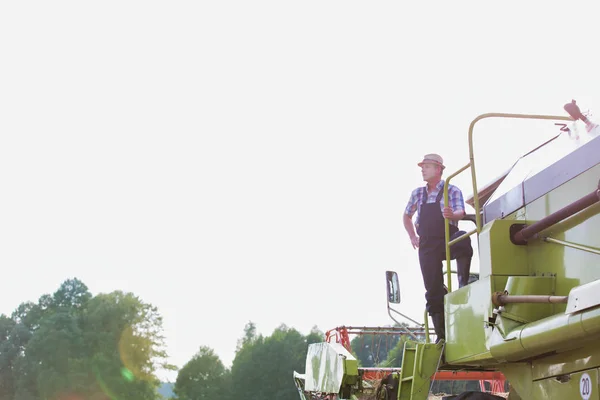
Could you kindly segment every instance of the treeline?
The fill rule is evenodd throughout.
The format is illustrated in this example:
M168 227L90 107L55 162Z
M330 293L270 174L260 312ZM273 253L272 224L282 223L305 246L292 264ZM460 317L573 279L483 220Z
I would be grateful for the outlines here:
M156 307L144 302L133 294L119 291L93 296L83 282L77 279L69 279L62 283L55 293L42 295L37 302L22 302L11 315L0 315L0 400L158 400L162 398L158 392L161 383L157 376L157 371L178 369L168 363L164 343L162 319ZM283 399L297 400L298 395L293 382L293 370L303 372L308 344L323 341L324 337L316 328L306 336L282 324L268 338L257 334L255 325L249 321L239 341L234 362L230 369L224 367L218 356L209 347L201 347L196 355L179 370L174 390L179 399Z
M121 400L125 399L148 400L159 400L157 371L165 369L176 370L175 366L169 365L164 347L162 319L155 307L142 301L133 294L117 291L107 294L92 295L85 284L76 278L64 282L55 293L41 296L37 302L21 303L10 316L0 315L0 400ZM175 396L181 400L238 400L262 400L266 399L295 400L299 398L293 379L293 370L304 374L308 344L325 341L324 333L315 327L306 335L284 325L278 326L269 337L258 334L254 322L248 322L237 345L231 368L226 368L211 348L204 345L179 371L173 389ZM351 343L352 351L362 367L401 367L403 345L406 338L400 335L385 336L366 335L353 338ZM450 393L466 389L472 390L476 382L435 382L433 391Z
M235 356L230 370L226 368L210 347L201 347L198 353L179 370L173 391L178 399L185 400L217 399L222 400L244 399L249 400L277 399L282 400L298 400L299 396L293 381L293 371L304 372L307 352L308 344L322 342L325 336L315 328L305 337L296 330L283 325L275 329L271 336L265 337L256 333L256 325L249 321L244 330L244 335L238 342Z

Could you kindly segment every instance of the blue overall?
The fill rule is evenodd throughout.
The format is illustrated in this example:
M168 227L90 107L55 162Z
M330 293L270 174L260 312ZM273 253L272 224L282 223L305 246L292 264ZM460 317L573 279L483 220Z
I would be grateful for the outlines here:
M446 292L444 285L443 262L446 258L445 245L445 223L440 204L443 194L441 189L434 203L427 203L427 194L424 186L423 190L422 203L420 204L419 221L417 232L420 238L419 249L419 259L426 292L426 308L430 315L444 312L444 302L443 298ZM468 283L470 262L473 252L469 237L451 246L451 259L463 259L468 258L469 263L465 268L463 263L457 262L459 283L460 288ZM459 236L465 232L459 231L457 226L450 224L450 233L451 239Z

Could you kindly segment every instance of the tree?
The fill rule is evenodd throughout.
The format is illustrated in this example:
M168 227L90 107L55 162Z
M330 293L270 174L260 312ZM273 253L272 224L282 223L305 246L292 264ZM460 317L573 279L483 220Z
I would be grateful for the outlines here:
M11 399L14 397L15 383L12 366L14 360L18 354L18 347L14 345L12 335L16 324L12 319L2 314L0 317L0 399Z
M386 359L382 362L380 364L381 367L401 367L402 363L404 347L406 340L410 338L403 334L397 341L395 346L388 352Z
M203 346L184 366L179 372L175 383L174 392L180 400L200 400L229 399L230 378L229 373L224 366L219 358L211 348Z
M2 362L4 368L6 372L6 378L11 386L12 397L7 397L16 400L37 400L38 397L37 386L33 369L33 364L26 359L25 355L25 351L36 330L38 329L44 313L42 309L37 305L31 302L26 302L20 304L11 316L14 326L3 345L2 353L5 357Z
M159 382L155 374L158 367L175 369L166 363L162 331L162 319L155 307L142 301L131 293L116 292L92 296L84 283L75 278L65 281L54 294L41 296L37 304L30 302L21 303L10 317L0 316L0 400L31 400L69 398L83 398L93 400L107 400L111 398L133 398L141 400L153 400L157 398L156 388Z
M58 312L49 315L41 321L40 326L28 344L26 354L28 370L36 377L37 392L41 398L53 398L60 394L85 392L86 387L92 383L86 371L85 347L78 317L68 309L64 309Z
M258 352L263 344L264 340L263 336L256 333L256 325L250 321L244 328L244 335L242 339L238 340L236 355L232 364L231 375L231 380L236 383L231 389L232 399L243 398L250 400L254 398L246 395L248 389L251 393L256 390L255 386L259 384L253 379L257 376L254 372L260 367L256 366L252 367L254 361L254 357Z
M325 342L325 334L321 331L319 330L317 326L313 326L310 332L306 337L306 339L307 345L315 343Z
M244 326L244 336L238 340L237 345L236 352L240 351L243 346L248 345L255 341L258 337L256 331L256 325L251 320Z
M351 345L352 351L362 367L374 367L378 365L386 359L390 350L398 343L400 335L385 335L365 334L363 335L357 336L351 340Z
M322 341L323 335L315 327L306 338L296 330L283 325L275 329L271 336L264 338L255 334L255 327L251 322L245 329L246 338L250 336L250 340L245 340L243 345L238 350L232 365L231 380L236 383L232 387L232 398L250 400L276 399L281 400L296 400L298 396L292 377L293 371L304 371L309 339L313 342ZM247 334L254 332L253 336Z
M90 367L102 390L111 397L143 399L155 399L155 390L159 383L155 375L157 368L175 369L165 362L167 355L164 349L164 338L162 334L162 318L155 307L142 301L131 293L116 291L109 294L99 294L89 301L85 310L82 325Z
M22 364L26 374L36 378L21 382L22 389L26 388L29 393L36 393L42 398L53 398L59 395L88 393L90 387L94 386L94 380L89 370L89 362L82 329L82 322L83 312L87 303L92 296L85 284L77 279L70 279L63 282L54 294L41 296L36 306L32 306L29 311L29 320L36 319L32 329L32 338L27 344L26 360ZM35 388L31 387L35 381Z
M43 296L40 298L39 305L41 306L45 303L48 307L57 309L60 308L66 308L72 310L79 310L84 308L92 296L87 287L83 282L76 278L72 279L69 279L63 282L59 288L53 295L51 298Z

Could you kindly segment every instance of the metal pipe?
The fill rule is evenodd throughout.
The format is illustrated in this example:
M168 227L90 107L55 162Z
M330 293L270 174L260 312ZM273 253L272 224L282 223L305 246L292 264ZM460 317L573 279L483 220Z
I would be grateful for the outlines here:
M468 371L461 370L457 371L437 371L431 379L434 380L506 380L505 376L500 372L496 371Z
M501 292L497 292L492 295L492 301L494 305L498 306L502 306L506 304L515 303L549 303L553 304L564 303L566 304L568 300L568 296L539 295L510 295Z
M422 326L423 326L423 324L407 316L392 308L388 305L388 313L393 320L399 325L402 325L392 317L390 311L392 311L407 319L417 325ZM401 327L401 328L405 329L402 327Z
M505 376L500 372L496 371L454 370L443 370L441 371L437 371L432 378L432 380L506 380ZM361 374L362 378L369 380L381 379L391 373L397 373L401 371L401 368L383 368L365 367L357 369Z
M375 331L401 331L405 328L400 326L396 327L392 327L370 326L340 326L333 329L359 330L362 331L364 330ZM416 323L421 326L424 324Z
M533 238L537 238L538 233L567 218L583 210L600 201L600 182L599 184L599 188L596 190L557 211L526 227L516 232L512 237L513 243L521 245L527 244L527 241Z
M561 245L572 248L589 252L595 254L600 255L600 249L595 248L588 246L574 243L557 239L549 237L545 237L543 240L547 242Z
M391 313L392 311L419 325L422 325L396 310L390 307L388 302L388 314L393 321L400 325L400 323L393 317ZM405 328L404 328L406 333L411 336L414 340L418 341L419 340L417 336L410 331Z
M349 329L348 332L349 335L400 335L405 334L406 330L410 330L411 332L420 333L424 332L428 328L422 327L407 327L405 328L384 330L374 329L355 329L357 330Z
M464 234L454 239L447 244L450 246L451 246L456 243L469 237L476 233L477 233L477 229L474 229L474 230L467 232Z
M402 330L392 331L371 331L367 330L363 331L349 331L348 334L351 335L355 335L359 336L363 335L384 336L393 335L393 336L406 334L406 330L410 331L417 334L424 333L426 328L412 328L408 327Z

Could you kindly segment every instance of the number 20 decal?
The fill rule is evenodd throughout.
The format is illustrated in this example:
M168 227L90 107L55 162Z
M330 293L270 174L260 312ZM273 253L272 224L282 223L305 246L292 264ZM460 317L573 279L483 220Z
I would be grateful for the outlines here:
M583 400L587 400L590 399L592 391L592 384L590 376L586 373L583 373L580 379L580 394Z

